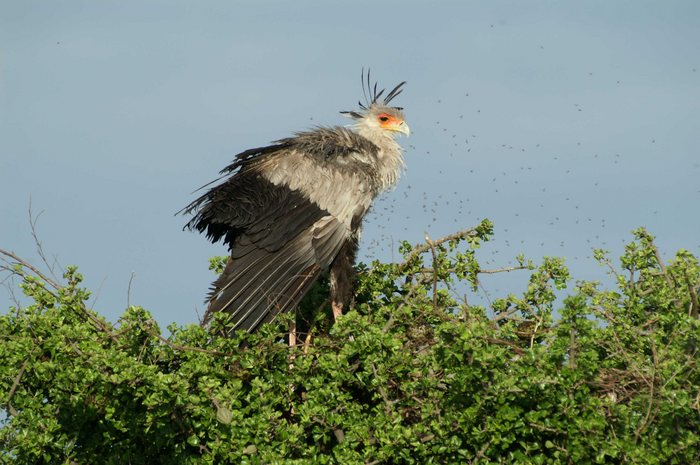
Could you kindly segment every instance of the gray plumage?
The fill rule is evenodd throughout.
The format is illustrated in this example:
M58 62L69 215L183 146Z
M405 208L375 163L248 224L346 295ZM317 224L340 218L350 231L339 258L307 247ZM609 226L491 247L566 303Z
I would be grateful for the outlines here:
M222 311L230 314L233 328L254 331L262 324L270 321L279 313L293 310L322 272L330 272L331 296L335 315L351 297L354 262L362 219L378 194L395 184L403 167L402 150L393 138L397 133L410 134L400 108L387 106L391 100L401 92L402 82L381 102L376 87L359 111L345 112L355 123L350 127L325 127L300 133L267 146L242 152L221 172L223 181L190 204L184 211L195 214L186 227L204 232L211 241L223 240L230 249L231 257L220 277L213 283L204 320L208 323L214 313Z

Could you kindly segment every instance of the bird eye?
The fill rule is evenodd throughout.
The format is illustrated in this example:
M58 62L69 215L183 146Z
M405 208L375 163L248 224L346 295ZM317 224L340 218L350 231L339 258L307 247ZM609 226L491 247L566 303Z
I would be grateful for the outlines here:
M389 117L387 116L381 116L379 117L380 121L385 122L389 120Z

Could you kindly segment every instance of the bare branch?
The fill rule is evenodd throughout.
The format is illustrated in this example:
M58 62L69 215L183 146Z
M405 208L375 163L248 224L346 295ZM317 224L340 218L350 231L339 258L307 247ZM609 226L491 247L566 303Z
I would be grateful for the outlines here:
M516 306L513 306L507 310L496 315L491 319L493 322L497 322L502 320L508 318L519 311L521 309Z
M40 211L38 214L34 215L32 207L32 200L30 195L28 210L30 228L32 237L35 243L37 253L46 267L48 271L54 279L58 280L58 279L55 273L55 266L57 263L55 256L53 264L49 263L43 248L43 243L39 239L37 231L37 224L40 217L44 212L44 210Z
M54 281L50 278L45 275L38 269L32 265L28 262L22 259L13 253L0 248L0 254L13 260L14 260L14 264L20 264L23 267L28 269L37 275L41 279L46 282L50 285L57 290L61 287ZM13 264L10 260L2 259L4 261L9 265Z
M151 324L143 328L149 335L156 338L174 350L181 351L190 351L203 353L211 355L224 356L230 356L234 354L217 351L204 349L196 347L179 345L174 343L163 337L160 333L153 330L153 320L151 320Z
M385 412L390 413L392 408L395 401L391 401L382 385L378 382L378 390L384 402L385 406ZM379 379L378 373L375 364L371 362L371 366L375 379Z
M510 341L499 338L487 337L486 340L490 343L506 346L513 350L516 354L521 355L525 354L527 352L523 348L514 343Z
M481 282L479 280L477 283L479 287L482 291L488 303L489 307L492 307L493 305L488 292Z
M485 443L484 443L473 459L470 461L470 465L477 463L480 459L485 458L485 453L488 448L491 444L493 440L494 439L490 439Z
M700 311L700 301L697 293L695 288L688 275L687 270L684 271L684 276L686 284L687 285L690 297L690 303L688 313L691 317L698 318Z
M175 350L182 351L190 351L203 353L211 355L224 356L231 356L235 354L218 351L209 350L196 347L179 345L167 340L167 339L158 334L154 335L162 342L170 347Z
M415 258L419 255L428 251L433 247L454 240L476 236L476 228L470 228L448 235L434 241L431 240L432 246L428 243L415 246L401 264L399 264L399 270L404 268Z
M135 275L135 273L133 272L131 272L128 284L127 293L127 307L130 307L131 305L131 288L133 279Z
M520 270L525 270L529 268L526 266L522 266L518 265L520 266L502 267L504 268L489 269L483 270L485 269L480 269L477 274L495 274L499 273L510 272Z
M657 263L658 263L667 283L670 288L673 288L673 284L671 278L667 272L667 270L662 258L658 249L655 245L652 244L652 245Z
M19 371L14 380L8 395L7 404L9 413L14 416L17 416L18 413L11 403L12 398L14 395L19 385L24 372L28 364L29 359L25 359Z
M62 287L48 277L35 267L19 257L15 254L0 248L0 255L11 258L16 266L18 264L22 267L31 271L57 291ZM79 307L80 313L94 324L96 328L108 335L113 341L118 342L118 340L116 336L103 321L98 318L93 312L85 307L84 302L81 302ZM12 272L17 273L17 270L12 268L13 262L12 262L6 258L0 258L2 260L10 266L4 268ZM56 294L46 289L55 299L59 298ZM23 273L19 273L24 279L28 276Z
M641 434L651 421L652 417L652 408L655 403L655 391L656 377L658 366L658 356L653 338L651 341L652 360L653 364L652 367L651 380L647 383L650 389L649 394L649 398L645 417L639 425L635 432L635 437L638 441L641 435Z
M93 296L92 303L90 307L90 310L94 310L94 308L101 295L101 292L103 288L104 284L107 279L106 275L101 281L96 291L92 294Z
M15 291L15 284L14 280L15 274L13 270L9 270L10 272L0 283L6 288L11 300L18 311L22 308L21 303ZM7 270L7 266L0 266L0 270Z
M425 232L425 238L426 242L430 248L432 255L433 263L433 267L436 271L438 265L437 260L437 253L435 248L435 244L430 238L427 232ZM438 275L434 270L433 275L432 291L433 303L433 310L437 312L437 293Z
M476 274L495 274L514 271L519 270L524 270L529 268L526 266L515 266L511 267L506 267L494 269L480 270ZM426 267L419 270L417 270L421 273L427 273L425 274L435 273L435 269ZM443 269L444 272L453 273L457 271L457 269L452 267Z
M570 330L569 353L568 365L570 369L576 369L577 365L577 337L576 328L572 327Z

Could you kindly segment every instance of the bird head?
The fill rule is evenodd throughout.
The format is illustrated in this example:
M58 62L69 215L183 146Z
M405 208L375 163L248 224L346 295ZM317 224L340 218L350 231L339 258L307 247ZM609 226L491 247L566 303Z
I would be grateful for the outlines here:
M366 131L370 131L375 134L392 136L400 134L410 135L410 129L405 120L401 107L388 106L390 102L401 93L406 82L404 81L395 86L381 101L380 98L384 93L385 89L378 90L376 81L373 88L370 83L370 73L368 70L366 81L363 69L362 78L362 85L365 102L358 102L360 109L359 111L343 111L340 113L353 119L357 128Z

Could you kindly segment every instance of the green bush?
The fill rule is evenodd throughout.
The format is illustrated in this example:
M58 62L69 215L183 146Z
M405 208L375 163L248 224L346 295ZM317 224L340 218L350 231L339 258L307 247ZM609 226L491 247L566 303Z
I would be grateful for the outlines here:
M469 287L476 289L481 275L499 270L482 270L474 252L493 232L488 220L477 228L414 247L402 245L403 263L360 266L354 308L330 329L327 317L311 319L312 342L289 348L284 335L292 317L287 315L254 335L217 336L226 331L225 319L217 319L209 329L171 325L166 338L146 310L132 305L114 326L86 307L89 292L80 287L81 277L73 267L66 270L63 283L55 283L18 258L5 253L5 268L22 277L22 290L34 303L23 308L13 307L0 319L0 405L6 415L0 426L0 462L20 464L335 464L590 464L691 464L700 462L700 374L698 370L700 266L690 253L680 250L671 262L663 263L648 232L637 229L617 268L602 250L594 255L617 279L617 290L604 290L595 282L577 282L573 293L560 302L556 292L571 280L562 259L545 258L537 268L520 257L518 267L532 270L524 295L496 299L488 310L455 297ZM320 305L317 293L306 307Z

